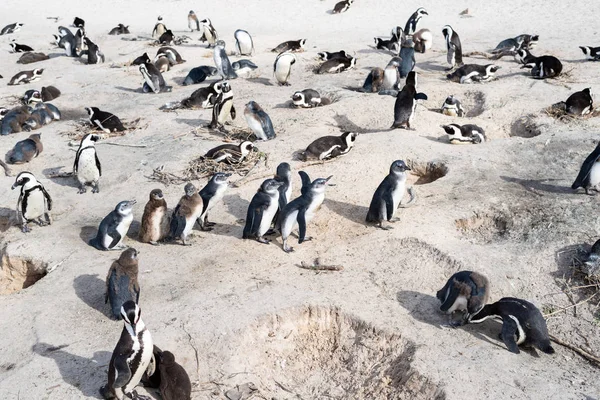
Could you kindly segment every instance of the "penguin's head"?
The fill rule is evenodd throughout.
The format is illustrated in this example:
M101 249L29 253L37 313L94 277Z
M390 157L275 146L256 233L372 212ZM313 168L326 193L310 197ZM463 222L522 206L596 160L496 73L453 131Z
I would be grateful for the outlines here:
M201 23L208 25L211 25L211 20L208 18L206 18L202 20Z
M136 249L132 248L128 248L122 252L119 258L119 264L120 264L124 266L133 265L138 263L138 256L139 252Z
M426 9L422 7L421 7L416 10L415 14L418 16L428 15L428 13Z
M263 110L262 109L255 101L251 101L246 104L246 108L249 112L256 113Z
M195 12L192 10L189 11L189 16L195 16Z
M226 184L228 184L228 179L232 174L230 173L216 172L211 179L213 182L219 185Z
M141 315L141 311L137 304L133 300L129 300L122 304L121 311L121 315L125 323L133 327L135 332L135 325L139 322Z
M447 295L446 291L444 291L444 287L436 292L436 298L442 303L444 303L446 299Z
M24 95L23 99L22 100L23 104L28 105L35 102L40 102L42 101L42 97L40 92L36 90L27 90Z
M305 44L307 40L308 39L300 39L299 42L300 47L303 48L304 48Z
M405 162L402 160L395 160L390 167L390 173L393 174L400 174L405 172L411 170L411 168L407 166Z
M487 74L491 74L496 73L500 68L501 70L501 66L491 64L486 66L486 72Z
M263 192L269 193L273 193L277 192L279 187L283 185L283 182L278 182L277 180L273 179L266 179L261 185L260 190Z
M328 185L333 186L334 185L328 184L329 180L334 176L332 175L326 178L318 178L314 180L311 184L310 189L313 192L319 193L323 193Z
M144 54L138 57L132 61L130 65L141 65L151 61L147 53L144 53Z
M446 133L448 135L452 137L453 135L461 136L461 130L459 125L457 124L451 124L449 125L442 125L442 127Z
M160 364L166 366L171 365L175 363L175 358L173 354L171 352L167 351L163 351L160 355Z
M38 76L42 75L42 74L44 70L43 68L33 69L33 74L34 76Z
M115 208L115 210L118 214L123 215L127 215L131 214L133 206L134 205L136 204L136 200L131 200L129 201L123 201L119 202Z
M37 181L33 174L29 172L25 171L23 171L17 176L14 183L11 188L13 190L18 187L27 185L30 186L36 183L37 183Z
M394 56L396 57L392 57L387 66L388 67L392 66L397 68L401 66L402 60L402 58L398 56Z
M300 92L302 91L298 91L294 93L291 98L292 98L294 104L299 105L304 104L304 97L305 99L304 93Z
M80 145L81 148L89 146L93 146L95 142L97 142L100 138L100 136L95 134L86 134L82 139Z
M195 186L191 183L187 183L184 188L185 195L189 197L194 196L197 192L197 190Z
M256 150L256 148L252 142L248 141L244 141L239 145L240 151L240 152L244 157L248 155L251 152Z
M161 189L153 189L150 193L150 195L149 196L151 201L154 200L162 200L165 198Z
M528 41L527 46L530 49L535 46L536 46L539 40L539 35L532 35Z
M280 177L281 178L285 177L290 178L291 176L291 169L290 164L286 162L283 162L278 165L276 172L276 177Z
M590 47L583 46L579 46L580 49L582 50L583 54L587 56L590 55Z
M453 105L455 104L457 100L455 99L454 95L451 95L447 97L444 103L444 104Z
M4 107L0 107L0 121L2 121L2 120L6 114L10 111L8 108Z
M449 25L443 26L442 33L447 40L452 35L453 31L452 27Z
M88 115L91 119L97 109L96 107L86 107L85 109L88 114Z
M322 61L326 61L328 57L328 56L327 52L321 52L317 53L318 58Z
M406 85L413 85L416 89L417 85L417 72L415 71L410 71L407 76L406 81Z
M591 89L592 88L586 88L582 90L583 93L590 97L592 96Z
M343 141L345 142L348 147L353 147L355 141L358 135L358 133L350 132L344 132L341 136Z

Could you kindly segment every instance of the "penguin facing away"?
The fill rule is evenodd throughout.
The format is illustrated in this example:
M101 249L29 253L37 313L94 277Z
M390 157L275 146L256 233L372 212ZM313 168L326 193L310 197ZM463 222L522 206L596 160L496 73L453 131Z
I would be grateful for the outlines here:
M43 150L43 145L41 141L41 133L37 134L33 134L28 138L24 140L17 142L11 152L8 161L12 164L18 164L30 162L34 158L38 156Z
M213 226L217 224L208 221L208 212L212 209L222 200L225 192L229 185L228 179L231 175L231 173L216 172L211 178L205 187L200 190L199 194L202 199L203 207L202 212L198 220L199 225L203 231L211 231Z
M119 340L114 350L109 364L108 375L108 382L100 390L101 395L107 400L131 398L133 400L152 400L147 396L139 395L134 389L139 384L144 373L151 375L155 372L148 367L156 365L153 361L153 342L152 337L141 318L141 310L134 301L126 301L121 308L121 315L124 322L124 326Z
M580 187L585 188L585 193L589 195L596 195L592 191L596 192L596 193L600 191L600 144L599 142L593 152L586 157L575 180L571 187L574 191Z
M94 134L88 134L83 137L78 148L74 162L73 171L80 185L79 193L81 194L87 192L86 185L91 185L93 188L92 193L99 193L99 179L102 174L101 166L94 144L100 137Z
M187 238L197 220L201 216L203 209L203 202L196 188L192 183L188 183L184 188L184 194L181 198L171 217L170 235L171 239L181 239L183 246L192 245L187 242Z
M51 101L59 97L60 97L61 93L59 89L53 86L49 86L45 87L42 87L41 92L41 100L42 102L46 102Z
M283 162L278 165L276 170L276 174L273 179L274 179L282 185L278 188L279 192L279 207L278 212L282 212L281 211L290 200L291 202L292 188L291 168L288 162ZM277 218L274 218L274 222L277 223Z
M394 122L391 127L392 129L399 128L412 129L411 125L414 119L417 104L417 100L427 100L427 95L424 93L418 93L416 89L417 77L417 73L414 71L410 71L407 76L406 83L402 89L397 95L394 107Z
M142 89L145 94L151 92L155 93L164 92L170 92L173 87L167 86L162 75L155 65L150 62L146 62L140 65L139 69L145 82L144 83Z
M481 310L487 302L489 298L489 282L486 277L476 272L468 271L461 271L452 275L443 288L436 293L436 296L441 303L440 310L450 315L450 325L454 327L461 326L469 322L471 318ZM452 316L454 312L462 312L464 316L458 321L453 321Z
M593 100L591 94L590 88L586 88L581 91L572 94L566 101L566 110L568 114L573 115L583 116L589 114L593 111Z
M535 347L547 354L554 354L555 351L551 345L545 320L538 308L528 301L516 298L505 297L495 303L486 305L476 314L471 317L470 323L480 323L490 318L502 319L502 330L499 337L505 344L509 351L516 354L520 354L519 345L527 347Z
M280 194L278 188L284 184L274 179L267 179L261 185L259 189L252 199L248 207L245 225L243 232L243 239L255 239L259 242L265 244L269 244L269 240L263 237L269 230L276 214L279 208L279 198Z
M389 173L380 184L377 188L372 198L366 218L366 222L379 224L377 226L385 231L393 227L383 225L384 220L392 223L398 221L395 214L402 201L406 190L407 171L411 170L403 160L396 160L390 165Z
M44 187L35 177L31 172L23 171L17 176L11 190L21 186L19 197L17 203L17 219L23 233L31 232L28 223L34 221L40 226L49 225L52 223L50 212L52 209L52 199ZM44 217L45 221L41 219Z
M219 44L215 46L213 56L215 65L223 79L236 79L237 75L232 67L224 46Z
M117 205L100 223L96 237L89 240L89 245L103 251L112 250L121 250L127 247L121 243L128 231L133 218L132 208L136 203L135 199L130 201L120 201Z
M168 236L170 223L168 214L167 205L163 192L159 189L155 189L150 192L149 199L145 206L141 222L141 225L139 233L139 240L143 243L149 243L153 245L158 245L158 242L164 239Z
M288 86L290 85L288 81L291 74L291 69L292 65L296 63L296 56L290 52L283 52L278 55L274 63L274 75L280 86Z
M463 65L462 56L462 47L460 39L458 34L453 30L451 26L446 25L442 30L446 43L447 51L447 61L450 65L450 69L454 68L455 66L459 66Z
M132 248L128 248L122 252L119 258L113 262L107 274L106 281L105 304L110 303L111 318L117 320L122 319L121 310L124 303L128 301L132 301L139 303L140 288L138 281L138 253L136 249Z
M251 36L246 30L239 29L234 32L234 37L236 41L236 49L239 55L244 55L251 56L254 50L253 40Z
M274 139L276 136L270 117L256 102L252 101L246 104L244 115L249 127L259 139L264 141Z

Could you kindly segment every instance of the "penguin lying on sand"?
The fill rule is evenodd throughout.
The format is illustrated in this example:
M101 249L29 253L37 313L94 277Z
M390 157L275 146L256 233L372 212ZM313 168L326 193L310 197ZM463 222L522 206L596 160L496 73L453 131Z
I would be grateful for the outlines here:
M38 156L43 150L43 146L41 140L41 133L39 134L33 134L28 138L24 140L17 142L10 153L8 161L12 164L17 164L26 163L30 161L34 158Z
M335 158L347 154L353 147L358 134L358 133L346 132L339 136L324 136L313 141L301 155L302 161L315 160L325 160Z
M476 125L472 124L459 125L457 124L451 124L447 125L442 126L448 136L450 144L477 144L484 143L486 139L485 133L483 129Z
M589 60L596 61L600 61L600 47L583 46L579 46L583 53L587 58Z
M536 79L540 79L553 78L561 74L563 68L562 64L559 59L553 56L546 55L539 57L535 57L526 64L520 68L531 68L531 76Z
M484 65L470 64L463 65L452 73L446 76L449 80L463 84L475 82L481 83L490 81L494 78L494 74L502 67L492 64Z
M280 44L275 48L270 51L278 53L289 52L300 52L304 51L304 47L307 39L301 39L299 40L292 40L284 42Z
M451 95L446 98L441 108L441 113L448 116L457 117L464 117L465 113L461 103L457 98Z

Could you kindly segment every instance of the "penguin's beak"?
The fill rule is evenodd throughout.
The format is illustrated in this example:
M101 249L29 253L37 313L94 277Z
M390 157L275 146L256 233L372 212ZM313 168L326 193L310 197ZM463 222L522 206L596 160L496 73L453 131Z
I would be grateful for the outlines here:
M132 206L136 204L138 202L135 200L131 200L127 203L131 206Z
M410 171L412 170L410 167L406 166L405 165L405 170Z
M227 178L228 177L232 176L232 173L226 173L224 174Z
M16 182L12 185L11 190L13 190L17 187L19 186L18 182Z
M332 175L327 178L324 180L327 182L334 176Z

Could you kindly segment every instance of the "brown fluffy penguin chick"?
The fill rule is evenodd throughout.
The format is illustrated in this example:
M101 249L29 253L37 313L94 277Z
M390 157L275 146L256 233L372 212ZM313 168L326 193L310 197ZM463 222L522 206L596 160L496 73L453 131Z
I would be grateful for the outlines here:
M197 219L201 216L203 209L203 201L198 191L193 184L189 183L184 187L185 193L180 200L177 206L173 212L170 224L170 239L181 239L183 245L189 245L186 241L187 237L192 230Z
M17 142L14 147L10 155L9 160L10 164L15 164L26 163L30 161L34 158L38 156L43 150L43 146L41 140L41 133L39 134L33 134L27 139Z
M159 189L155 189L150 192L149 200L145 206L141 222L141 227L139 233L139 240L144 243L149 243L155 245L169 234L169 217L167 211L167 204L164 198L163 192Z
M185 369L175 361L174 355L168 351L163 351L160 356L160 362L158 365L160 372L160 393L163 400L191 400L191 381Z
M139 299L140 289L138 281L138 251L133 248L129 248L122 252L118 260L113 262L108 272L106 280L105 304L110 301L111 313L112 318L117 319L122 319L121 312L121 308L124 303L130 300L138 303Z

